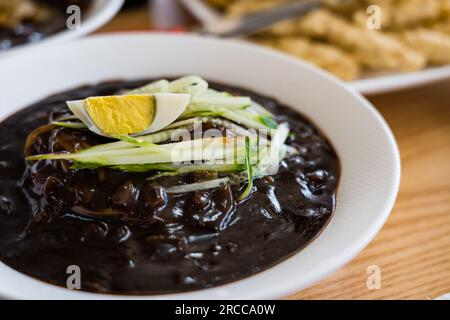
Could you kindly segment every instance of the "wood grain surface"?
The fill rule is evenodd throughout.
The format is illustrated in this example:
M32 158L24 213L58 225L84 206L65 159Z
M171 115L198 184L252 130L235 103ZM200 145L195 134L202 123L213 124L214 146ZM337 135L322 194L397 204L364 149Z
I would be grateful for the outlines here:
M310 288L286 298L289 299L433 299L445 293L450 293L450 80L423 87L370 97L371 102L377 107L391 127L399 145L402 163L402 180L399 194L393 211L387 222L372 243L346 266ZM123 12L98 32L104 32L148 29L150 26L148 10L137 8ZM379 266L381 273L381 288L369 290L367 286L367 268L373 265Z
M419 88L377 96L369 97L371 101L383 115L393 131L400 149L402 165L402 177L400 191L393 211L381 231L370 245L345 267L314 286L290 297L292 299L431 299L450 292L450 80ZM372 265L379 265L381 272L381 289L371 290L367 288L367 268Z

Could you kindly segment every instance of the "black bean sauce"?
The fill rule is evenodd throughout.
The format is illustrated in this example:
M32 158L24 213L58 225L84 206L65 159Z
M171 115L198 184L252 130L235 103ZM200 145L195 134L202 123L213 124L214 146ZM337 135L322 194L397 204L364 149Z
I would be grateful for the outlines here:
M255 189L250 199L239 205L236 200L243 187L225 187L215 190L168 196L161 185L182 182L188 183L210 178L210 173L196 173L149 182L145 179L149 174L121 172L108 169L92 169L72 170L67 162L43 160L26 164L23 149L32 154L63 151L73 152L108 140L86 131L44 126L52 119L68 113L64 102L89 96L114 94L120 89L136 87L146 82L110 82L88 87L83 87L58 94L18 112L0 124L0 260L19 271L42 280L62 286L66 285L68 265L78 265L81 270L82 290L104 293L145 294L185 291L215 286L242 278L266 269L303 248L322 230L332 216L339 175L339 162L332 147L313 125L298 114L274 100L245 90L215 85L217 89L250 96L277 115L278 121L288 121L293 131L288 143L299 150L299 154L283 161L278 174L255 180ZM33 135L25 149L25 142L30 132L40 127Z
M66 12L68 6L73 5L78 5L81 10L82 18L86 13L86 11L90 5L88 0L33 0L48 6L53 12L47 21L37 22L30 20L25 20L12 27L4 27L0 26L0 51L9 49L13 47L32 42L38 42L47 37L64 30L66 27L66 22L69 16Z

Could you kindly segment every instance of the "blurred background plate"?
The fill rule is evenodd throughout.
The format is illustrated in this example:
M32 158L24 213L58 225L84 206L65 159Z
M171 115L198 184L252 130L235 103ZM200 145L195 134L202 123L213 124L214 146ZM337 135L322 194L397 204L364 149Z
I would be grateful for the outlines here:
M94 0L89 3L85 13L82 9L81 16L81 24L80 28L72 30L66 29L51 35L45 37L41 40L20 45L4 50L0 50L0 57L26 51L34 48L40 46L62 42L68 41L73 39L78 38L93 32L103 26L117 14L121 8L125 0Z
M450 66L440 66L442 67L430 68L417 72L382 75L372 76L364 79L353 81L349 84L352 87L356 90L364 94L373 94L382 93L424 85L430 83L448 78L450 78Z
M448 78L450 78L450 65L428 67L411 72L385 71L369 71L363 70L360 76L347 82L349 86L364 94L373 94L386 92L418 86ZM180 0L190 13L200 21L203 27L212 28L220 21L225 19L226 16L223 11L230 13L230 17L238 17L235 12L242 12L249 13L258 12L256 7L265 8L271 8L272 3L283 2L280 0L267 0L258 2L253 0L245 1L197 0ZM426 15L431 15L433 9L429 7L425 8L418 7L414 9L414 3L412 0L407 8L410 12L405 12L405 15L410 14L412 18L417 17L418 20L421 16L421 13L415 11L423 11L424 21L429 22L426 18ZM321 52L328 51L332 55L337 53L332 51L331 45L326 48L317 48L318 50L313 49L314 56ZM450 30L450 18L446 17L441 24L441 29L443 24L448 24L445 30ZM428 24L414 25L411 29L422 27L428 28ZM341 70L335 73L342 75L346 68L343 62ZM286 53L291 54L299 51L294 43L292 51ZM334 11L339 13L345 11L344 4L339 5L343 7ZM446 41L449 43L442 46L450 46L450 40L445 33ZM358 1L342 1L350 5ZM267 44L267 42L264 38L260 43ZM337 67L330 67L332 72ZM405 31L409 31L409 27L405 27ZM301 46L307 46L308 44L302 43ZM312 58L313 62L317 62L317 59ZM387 12L381 11L382 16ZM430 31L437 31L430 27ZM342 49L334 45L332 46L338 49ZM348 21L355 25L357 24L352 21ZM210 4L216 4L215 8ZM386 10L383 6L381 10ZM358 13L364 13L363 10Z

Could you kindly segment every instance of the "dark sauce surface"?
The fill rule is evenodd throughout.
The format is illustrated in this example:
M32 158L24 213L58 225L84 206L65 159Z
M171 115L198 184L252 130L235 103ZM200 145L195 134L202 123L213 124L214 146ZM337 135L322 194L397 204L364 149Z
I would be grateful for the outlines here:
M25 20L13 27L4 27L0 26L0 51L9 49L13 47L32 42L38 42L45 38L66 29L66 21L69 16L66 12L68 6L73 5L78 5L81 9L82 18L90 5L88 0L33 0L47 6L52 10L52 14L50 18L41 22L35 22L31 20Z
M253 194L246 202L238 204L235 200L240 193L239 187L225 187L215 190L177 195L166 195L161 185L177 182L190 183L204 179L204 173L189 174L176 178L163 178L154 183L146 181L149 174L120 172L107 169L70 170L67 162L43 160L26 164L24 158L24 148L27 137L32 131L55 118L68 113L64 102L89 96L113 94L120 89L137 87L146 82L110 82L60 93L16 113L0 124L0 260L15 269L42 280L62 286L66 285L68 265L80 266L82 290L105 293L142 294L163 293L192 290L215 286L248 276L268 268L300 250L320 232L331 218L335 205L335 197L339 176L339 162L332 147L313 125L297 113L274 100L245 90L216 85L212 85L218 89L250 96L277 115L277 120L289 122L292 133L287 143L298 149L299 154L282 161L280 169L276 175L256 180ZM89 132L43 126L27 148L30 153L73 151L107 141Z

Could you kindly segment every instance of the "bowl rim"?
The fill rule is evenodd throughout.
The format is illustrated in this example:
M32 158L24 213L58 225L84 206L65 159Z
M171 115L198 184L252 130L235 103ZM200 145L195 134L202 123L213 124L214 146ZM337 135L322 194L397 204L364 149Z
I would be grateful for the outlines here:
M100 28L111 20L119 11L126 0L95 0L90 3L91 7L87 9L88 13L88 17L82 21L80 29L70 30L65 29L50 35L40 41L33 43L27 43L13 47L2 52L0 52L0 58L2 58L20 53L24 53L45 46L68 41L78 38L91 33Z
M138 31L139 32L118 32L92 36L56 46L38 48L42 52L55 49L64 50L64 47L70 47L82 43L90 42L95 44L99 40L118 41L125 38L133 37L145 40L151 38L156 40L170 38L176 40L180 38L190 40L205 41L212 45L227 45L237 50L242 49L250 50L257 54L263 54L272 59L282 60L291 64L293 68L306 69L318 74L351 95L361 107L366 109L374 120L380 125L387 140L388 146L394 161L393 165L392 182L389 188L389 195L384 201L384 205L369 228L355 238L352 245L344 248L338 258L330 264L318 266L313 275L299 285L298 281L292 281L256 292L251 296L244 296L240 299L259 299L282 298L306 288L345 265L368 245L379 231L390 214L395 202L400 185L401 167L399 150L393 134L383 117L371 103L354 89L348 86L334 76L310 64L269 48L265 48L242 40L224 40L205 37L194 34L186 34ZM198 299L200 292L203 299L230 299L233 298L223 292L227 287L272 270L271 268L240 280L211 288L187 292L151 295L135 295L103 294L69 290L38 280L14 270L0 261L0 275L6 271L13 272L16 276L26 278L27 282L31 283L43 293L47 293L51 291L53 296L60 296L65 299ZM0 286L0 295L12 298L22 298L26 299L31 296L26 293L12 295ZM16 58L17 57L8 57L0 61L0 65ZM28 52L28 56L32 56L34 52ZM287 258L280 263L291 259Z

